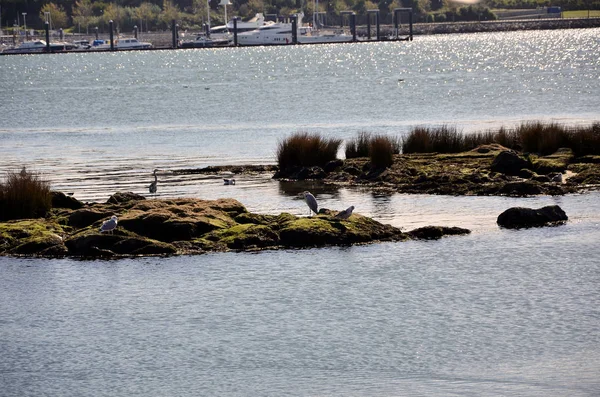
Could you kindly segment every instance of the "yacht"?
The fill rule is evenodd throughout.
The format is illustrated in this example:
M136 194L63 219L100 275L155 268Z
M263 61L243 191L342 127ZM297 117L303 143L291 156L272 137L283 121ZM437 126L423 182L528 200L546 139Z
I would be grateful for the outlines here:
M292 43L292 23L278 22L277 23L273 23L262 26L254 30L238 34L238 44L243 46L260 45L284 45Z
M113 46L115 50L130 50L145 49L149 49L154 48L152 44L148 42L141 42L136 38L120 38L116 39ZM96 40L95 40L91 48L91 49L96 50L110 50L111 46L109 40L105 40L102 44L101 40Z
M292 23L288 22L279 22L262 26L255 30L239 34L238 37L238 43L243 46L260 45L281 45L292 44ZM317 30L310 27L301 25L303 14L298 14L297 39L299 44L317 44L328 43L351 42L354 37L345 33L340 29L328 31L322 30Z

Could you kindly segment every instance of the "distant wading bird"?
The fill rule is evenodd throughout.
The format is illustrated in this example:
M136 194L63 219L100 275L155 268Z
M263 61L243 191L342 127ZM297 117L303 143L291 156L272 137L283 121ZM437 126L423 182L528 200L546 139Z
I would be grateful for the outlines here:
M113 215L109 220L107 220L101 225L100 230L101 233L106 232L110 232L112 235L112 231L117 227L118 219L117 221L117 216Z
M159 169L155 169L153 173L154 177L154 181L149 185L149 193L150 193L155 195L157 191L157 177L156 173L158 170Z
M316 214L318 214L318 204L316 199L310 192L306 191L304 191L301 195L304 199L310 210L309 215L311 215L313 211Z
M223 181L224 181L224 185L235 185L235 179L233 178L224 178Z
M350 207L343 211L342 211L335 215L335 218L340 219L348 219L351 215L352 213L355 208L354 206L350 206Z

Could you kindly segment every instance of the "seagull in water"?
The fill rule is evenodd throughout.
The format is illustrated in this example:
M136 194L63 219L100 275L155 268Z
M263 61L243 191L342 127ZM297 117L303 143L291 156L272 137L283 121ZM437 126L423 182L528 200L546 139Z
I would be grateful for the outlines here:
M110 219L105 221L100 228L100 233L106 232L110 232L112 235L112 232L117 226L118 221L117 216L113 215Z
M157 177L156 173L158 170L159 169L155 169L153 173L154 177L154 181L149 185L149 193L150 193L155 195L157 191Z
M301 195L304 199L310 210L309 215L311 215L313 211L316 214L318 214L318 204L316 199L310 192L306 191L304 191Z
M340 219L348 219L351 215L352 213L355 208L354 206L350 206L350 207L343 211L342 211L335 215L335 218Z

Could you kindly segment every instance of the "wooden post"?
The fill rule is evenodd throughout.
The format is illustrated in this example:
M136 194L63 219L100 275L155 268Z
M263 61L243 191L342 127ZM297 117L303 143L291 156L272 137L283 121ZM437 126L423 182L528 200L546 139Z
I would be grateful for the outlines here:
M110 44L110 50L113 51L114 51L114 37L113 26L113 22L111 19L109 22L109 26Z
M233 20L234 46L238 47L238 32L237 23L239 18L236 16L234 16Z
M297 32L298 30L298 16L296 15L294 15L289 18L291 18L292 28L292 44L298 44Z
M353 38L352 41L355 42L357 41L356 22L356 14L354 13L353 12L350 16L350 22L351 30Z
M46 44L46 52L50 53L50 44L49 27L49 22L45 22L45 26Z

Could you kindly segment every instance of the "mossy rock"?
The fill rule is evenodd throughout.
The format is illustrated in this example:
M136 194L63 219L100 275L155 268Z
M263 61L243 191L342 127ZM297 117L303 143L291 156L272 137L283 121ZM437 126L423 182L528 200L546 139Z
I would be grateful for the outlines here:
M60 225L45 219L29 219L25 220L11 221L0 223L0 252L6 252L11 254L28 255L32 255L37 254L41 251L57 246L56 251L63 251L63 241L61 235L65 232Z
M574 157L573 153L571 149L563 148L551 155L542 157L537 157L531 156L532 166L537 173L545 175L554 172L558 172L562 173L565 172Z
M222 244L232 249L242 249L265 248L269 247L273 248L279 245L279 234L273 230L268 226L264 225L246 224L240 224L230 228L213 232L207 239L207 240Z
M456 227L432 226L427 226L412 230L406 233L415 239L435 240L450 235L462 235L469 234L470 230L462 228Z
M178 251L170 244L138 236L129 232L118 232L111 234L104 234L88 229L69 238L64 242L70 254L78 256L100 256L97 254L103 252L107 254L113 253L116 255L159 255L174 254Z
M166 242L181 240L192 240L214 230L228 228L237 223L231 218L247 212L244 206L235 200L229 199L224 199L212 201L188 199L181 199L177 200L139 202L119 219L119 225L140 235Z

